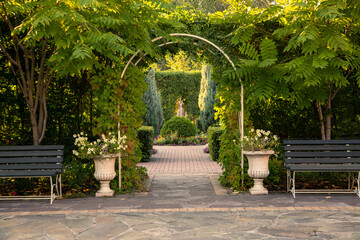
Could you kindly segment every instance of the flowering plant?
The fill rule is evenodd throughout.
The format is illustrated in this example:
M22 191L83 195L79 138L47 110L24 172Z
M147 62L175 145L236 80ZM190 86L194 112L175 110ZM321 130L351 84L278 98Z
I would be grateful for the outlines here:
M261 129L252 129L246 133L245 134L243 142L243 146L244 150L251 151L259 151L268 150L276 148L279 144L279 139L276 135L272 135L270 131L265 131Z
M92 142L88 139L87 135L82 132L79 134L74 134L73 136L75 139L75 146L77 146L77 150L73 150L73 154L78 157L82 159L86 159L91 158L95 156L112 155L118 154L120 150L124 150L128 147L125 145L126 137L127 136L123 136L119 139L112 134L110 133L107 138L104 134L101 135L101 139L98 139Z

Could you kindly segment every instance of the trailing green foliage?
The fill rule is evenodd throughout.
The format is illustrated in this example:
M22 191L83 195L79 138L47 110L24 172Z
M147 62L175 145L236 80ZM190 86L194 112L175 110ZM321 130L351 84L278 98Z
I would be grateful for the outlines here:
M199 117L198 96L200 88L201 72L156 72L155 77L158 89L162 98L162 103L165 122L175 115L176 107L176 103L180 96L183 101L185 110L189 118L192 119Z
M239 132L236 132L225 130L222 134L218 140L220 145L218 154L219 158L218 161L223 169L223 173L220 177L220 183L225 186L229 187L233 190L244 190L252 185L251 178L247 175L245 170L245 175L242 175L241 162L241 149L237 143L239 138ZM243 177L246 181L244 187L241 185ZM244 165L244 170L248 168L247 167L247 163L245 167ZM211 153L211 147L210 150Z
M156 86L155 75L155 71L151 68L149 72L147 75L145 80L149 87L149 89L144 93L143 98L144 103L145 101L146 107L146 112L144 116L143 114L143 125L146 126L152 126L154 129L155 136L158 136L160 134L160 130L164 122L163 111L161 103L161 98Z
M220 138L224 131L224 129L220 127L210 127L207 129L209 148L210 158L214 161L218 161L219 159L219 152L221 144L220 143Z
M141 161L145 162L149 161L152 154L154 138L154 128L151 126L143 126L139 128L138 132L137 132L140 143L140 147L142 154L142 156Z
M174 116L168 121L164 124L161 130L161 136L164 137L169 136L173 134L175 134L177 138L185 138L193 136L197 135L196 134L196 128L195 126L190 120L183 117Z

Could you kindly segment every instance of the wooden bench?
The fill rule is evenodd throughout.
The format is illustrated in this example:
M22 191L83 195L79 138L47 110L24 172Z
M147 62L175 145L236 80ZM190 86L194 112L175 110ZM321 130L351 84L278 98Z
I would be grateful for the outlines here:
M63 165L63 155L64 145L40 145L38 146L0 146L0 178L13 178L36 177L50 177L50 189L51 193L50 195L30 196L0 196L0 200L31 199L50 199L50 205L57 196L62 197L61 180L61 176ZM55 187L57 195L54 192L54 186ZM53 183L53 176L55 179L55 183Z
M287 171L287 190L292 192L294 199L296 193L355 193L360 197L359 185L360 173L360 140L284 140L284 156L285 160L284 164ZM348 189L332 190L316 190L306 189L296 190L295 185L295 176L296 172L349 172L349 178ZM357 178L353 178L352 185L350 181L351 172L357 172ZM357 183L357 187L354 187L355 180Z

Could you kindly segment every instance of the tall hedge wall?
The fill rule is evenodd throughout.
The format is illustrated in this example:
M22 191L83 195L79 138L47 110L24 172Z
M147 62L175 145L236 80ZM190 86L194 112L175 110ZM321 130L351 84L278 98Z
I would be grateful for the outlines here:
M165 121L167 121L177 113L175 113L176 107L176 102L179 97L182 97L184 104L185 109L190 119L194 119L199 117L198 97L200 89L201 76L201 72L185 72L168 71L164 72L156 72L155 77L158 90L161 94L163 111Z

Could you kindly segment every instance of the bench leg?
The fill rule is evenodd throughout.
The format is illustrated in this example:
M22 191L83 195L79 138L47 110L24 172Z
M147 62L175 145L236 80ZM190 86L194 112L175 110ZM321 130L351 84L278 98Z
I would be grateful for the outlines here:
M357 184L356 193L360 198L360 173L359 171L357 179Z
M58 181L60 182L58 182L60 190L60 198L62 198L62 187L61 178L61 174L57 175L59 176Z
M287 171L287 192L290 192L291 184L291 173L289 169Z
M51 192L50 199L50 203L51 205L56 197L54 193L54 186L52 176L50 176L50 180Z
M61 199L62 197L62 193L61 178L61 174L57 174L59 175L56 175L56 182L55 186L57 194Z
M291 191L294 198L296 198L295 191L295 170L293 173L293 176L291 180L291 184L292 186Z

